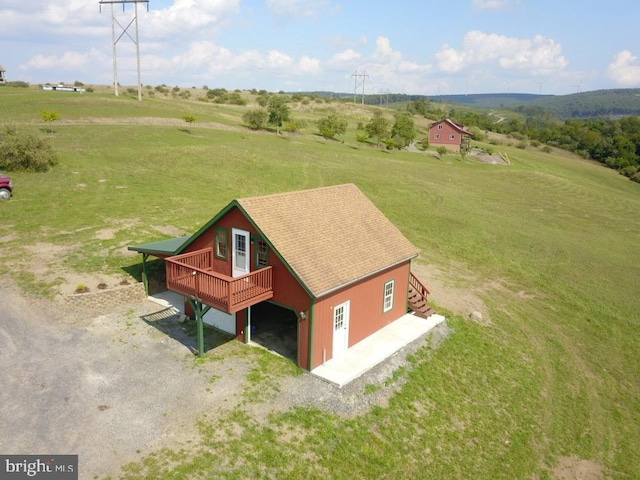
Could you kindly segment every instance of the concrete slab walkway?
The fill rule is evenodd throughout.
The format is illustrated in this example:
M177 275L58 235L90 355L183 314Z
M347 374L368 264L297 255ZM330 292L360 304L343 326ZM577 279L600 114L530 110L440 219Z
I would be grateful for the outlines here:
M424 334L445 320L444 316L437 314L431 315L427 320L411 314L407 314L361 341L347 350L342 360L331 360L311 371L311 374L321 378L339 387L346 385Z

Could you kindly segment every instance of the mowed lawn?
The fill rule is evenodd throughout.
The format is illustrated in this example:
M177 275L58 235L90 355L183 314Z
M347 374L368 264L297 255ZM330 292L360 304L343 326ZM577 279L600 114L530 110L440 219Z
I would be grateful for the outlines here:
M138 102L130 98L0 88L1 123L45 129L59 156L59 164L47 174L12 173L17 188L13 199L0 205L0 275L7 275L23 287L49 296L57 283L22 270L35 244L59 245L65 268L119 274L140 260L127 255L125 246L168 237L158 232L167 227L193 233L233 198L353 182L423 251L418 261L446 272L446 282L481 297L489 309L490 325L481 325L460 316L448 315L453 334L434 351L426 347L414 356L405 383L386 406L352 419L303 408L273 416L268 423L241 410L219 422L199 418L202 442L183 451L162 451L127 469L125 478L542 478L556 478L566 465L587 465L596 478L640 478L640 260L640 187L605 167L559 152L547 153L501 145L493 148L508 153L512 165L487 165L452 154L440 159L424 154L382 150L355 142L355 127L367 111L333 107L349 116L350 131L336 142L317 137L312 121L330 108L324 105L297 106L292 114L309 122L300 134L279 135L242 128L241 115L248 108L160 98ZM41 110L57 111L61 120L43 124ZM194 124L165 121L189 114L198 118ZM329 240L332 232L317 232Z

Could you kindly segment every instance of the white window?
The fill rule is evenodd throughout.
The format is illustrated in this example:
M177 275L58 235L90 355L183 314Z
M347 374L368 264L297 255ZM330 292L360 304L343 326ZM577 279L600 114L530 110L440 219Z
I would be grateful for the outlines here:
M454 140L455 138L455 134L450 134L449 137L449 139Z
M393 307L394 279L384 284L384 291L383 312L389 312Z
M438 129L441 130L445 129L444 128L442 124L440 124L439 126L438 124Z
M440 138L440 134L434 134L434 139L438 139Z

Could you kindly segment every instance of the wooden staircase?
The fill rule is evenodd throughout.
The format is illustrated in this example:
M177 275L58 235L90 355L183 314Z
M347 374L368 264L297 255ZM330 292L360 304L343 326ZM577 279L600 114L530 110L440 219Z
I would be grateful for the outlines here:
M408 296L408 309L414 312L415 315L422 318L427 318L436 312L427 302L427 297L430 292L411 272L410 274Z

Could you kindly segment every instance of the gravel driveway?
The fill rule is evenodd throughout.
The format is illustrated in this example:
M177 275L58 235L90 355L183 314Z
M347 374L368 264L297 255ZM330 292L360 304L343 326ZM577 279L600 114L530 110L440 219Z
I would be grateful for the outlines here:
M196 437L195 420L203 413L224 415L219 405L232 406L248 385L246 376L251 367L249 359L234 354L222 361L200 363L195 361L190 349L191 337L180 337L180 325L175 321L175 330L169 335L144 319L163 315L158 304L146 301L119 312L87 319L64 311L54 302L41 299L29 299L10 287L2 286L0 293L0 454L79 454L80 479L119 474L121 465L137 460L160 448L175 448L188 439ZM351 384L338 389L308 374L280 379L280 392L273 401L251 406L249 412L254 418L266 419L269 413L299 405L310 405L337 413L351 415L362 413L374 405L384 405L402 380L365 396L363 392L365 384L381 382L400 366L406 364L406 355L424 344L424 339L419 339ZM222 337L217 352L247 347ZM444 323L429 335L437 341L447 335L448 329Z

